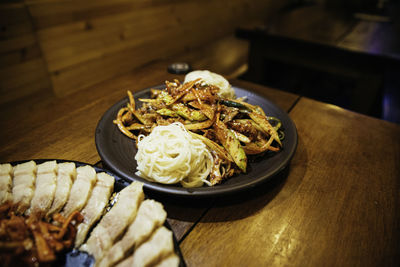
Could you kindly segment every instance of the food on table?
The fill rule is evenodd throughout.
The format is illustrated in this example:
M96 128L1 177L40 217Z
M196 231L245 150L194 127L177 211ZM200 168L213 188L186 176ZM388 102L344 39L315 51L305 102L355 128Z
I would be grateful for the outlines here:
M217 94L221 97L224 98L235 98L235 93L232 87L228 81L223 76L216 73L211 72L207 70L198 70L190 72L189 73L185 75L184 82L185 83L196 80L200 78L201 78L202 82L211 85L218 87L220 89Z
M175 254L170 254L170 255L161 260L160 262L155 265L155 267L165 267L178 266L180 261L179 257Z
M164 125L156 126L148 136L140 136L138 142L138 149L135 158L137 162L138 175L148 180L166 184L180 183L185 187L197 187L203 185L204 182L209 183L207 180L214 162L211 154L204 143L199 139L191 135L184 127L182 123L177 122L169 125Z
M143 188L143 184L135 181L118 193L116 197L117 201L113 206L102 218L97 225L92 231L86 243L81 246L79 250L87 252L96 258L96 266L113 266L122 262L126 259L135 259L132 266L153 266L159 263L165 258L171 255L176 255L174 251L172 232L161 225L166 221L166 213L161 203L148 199L144 200ZM171 267L179 265L179 260L171 262Z
M64 216L69 216L73 211L80 210L83 208L87 201L94 185L96 181L96 172L93 167L88 165L82 166L77 168L77 176L75 181L72 186L68 200L64 208L61 213Z
M31 214L37 218L42 218L47 212L51 206L53 201L56 187L57 170L58 168L57 162L54 160L52 161L48 161L41 164L37 165L37 173L34 194L30 204L30 208L26 211L26 215L31 215Z
M13 168L12 168L11 164L7 163L8 164L0 164L0 205L6 202L11 201L12 195L12 179L11 177Z
M36 176L37 167L35 161L31 161L23 163L16 165L13 169L13 180L12 195L13 203L15 207L15 212L18 214L22 214L30 207L30 203L32 198L34 194L34 191Z
M117 265L118 267L133 266L141 267L148 266L157 262L162 258L166 257L173 253L174 247L172 237L172 233L168 229L161 225L155 232L146 243L139 247L132 256L128 257L124 261Z
M200 74L193 73L192 77L188 76L187 82L181 83L177 80L165 82L166 86L163 90L150 89L150 98L141 98L137 100L143 104L139 108L136 104L132 93L128 90L129 103L120 109L114 122L122 133L135 140L139 150L146 151L146 156L137 153L138 167L138 174L147 179L158 182L165 183L181 182L184 186L191 187L203 186L203 182L210 186L218 184L235 174L247 172L247 164L249 155L263 155L269 151L277 152L282 149L283 134L280 120L266 115L261 107L247 103L242 98L231 98L219 95L221 89L211 82L204 81ZM162 151L160 142L171 142L176 136L172 134L167 134L158 141L152 138L152 142L146 142L144 146L139 143L145 140L142 136L148 136L159 126L165 126L174 123L180 123L191 134L193 138L201 140L206 146L212 156L213 162L206 178L196 179L189 176L183 184L182 180L169 175L169 168L158 168L165 159L165 166L170 162L170 156ZM162 157L156 159L161 163L156 165L153 172L153 161L147 160L152 153L163 153ZM188 153L188 149L182 149L182 154ZM199 160L205 160L202 153ZM169 135L172 140L167 140ZM151 143L157 142L157 146ZM176 157L182 155L176 153ZM143 164L139 161L143 159Z
M97 173L97 181L85 206L80 213L83 215L83 222L79 225L75 242L75 247L79 247L84 241L88 232L94 223L97 222L102 215L107 204L114 189L114 178L106 173L102 172L103 173Z
M16 177L19 186L26 176L37 183L33 185L34 198L27 205L30 215L21 212L21 202L14 202L14 196L0 206L0 261L3 266L22 265L38 266L38 264L56 264L57 257L70 250L74 247L87 252L96 259L95 266L109 266L117 264L129 257L139 259L138 264L149 263L151 267L166 262L171 266L178 266L180 261L174 250L172 232L162 226L166 219L166 213L161 203L148 199L144 200L143 184L135 181L111 197L114 188L115 178L104 172L97 173L93 167L87 165L76 168L74 163L56 163L56 161L48 161L37 165L33 160L13 167L9 164L0 164L0 175L10 178L12 184ZM48 209L43 208L37 212L34 200L42 194L42 184L49 184L47 179L42 179L47 175L52 178L57 177L69 178L73 182L70 196L67 201L47 218L41 216L48 213L53 205L44 204ZM79 186L85 187L89 193L82 196L88 200L82 205L71 204L66 217L60 212L69 203L75 202L77 191L73 188ZM67 181L59 184L57 180L56 185L71 187ZM94 188L88 186L92 179L94 170ZM66 190L62 190L63 198ZM78 176L74 180L75 172ZM58 191L51 188L50 191ZM117 257L113 255L116 251Z
M142 188L144 184L137 182L132 182L131 184L119 192L117 201L109 211L104 216L94 229L92 231L86 243L81 246L79 250L85 251L92 255L98 263L102 259L117 238L121 235L128 225L132 222L136 215L138 207L144 198L144 194Z
M138 210L137 215L132 224L128 228L122 239L113 245L105 256L97 266L104 267L112 265L124 258L128 251L135 249L141 245L157 228L164 224L167 215L165 211L160 203L153 200L144 200Z
M68 199L72 185L76 178L76 168L74 163L70 162L64 162L62 163L58 163L57 177L56 188L54 199L50 208L46 215L46 219L49 220L53 214L61 211Z
M41 220L34 216L16 215L11 201L0 206L0 261L2 266L37 266L42 263L49 264L55 261L58 255L72 248L76 232L76 227L82 219L80 212L74 212L67 219L60 214L55 214L53 224Z

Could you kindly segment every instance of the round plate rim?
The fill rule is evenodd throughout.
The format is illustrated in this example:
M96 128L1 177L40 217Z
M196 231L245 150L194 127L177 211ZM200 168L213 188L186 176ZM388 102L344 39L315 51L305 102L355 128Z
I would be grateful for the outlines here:
M280 172L288 165L296 150L298 141L298 135L296 126L287 113L275 104L263 96L253 91L242 88L243 87L232 86L235 90L244 91L251 95L261 99L276 111L284 116L286 121L289 125L285 124L285 128L289 128L292 130L293 138L293 142L288 149L288 156L283 161L276 165L274 169L266 175L244 184L241 184L225 186L223 183L215 186L209 187L205 186L197 188L184 188L179 186L158 184L156 183L150 182L136 175L131 176L115 167L108 155L105 152L99 140L101 139L103 134L102 127L106 126L106 121L115 108L121 106L129 100L126 96L111 106L102 116L97 125L95 132L95 142L98 153L104 165L109 168L120 177L128 181L138 180L144 183L144 188L154 192L181 197L188 197L193 198L218 196L235 193L254 187L268 180ZM164 85L158 85L146 88L133 93L135 99L141 95L149 92L151 88L159 89L164 88Z

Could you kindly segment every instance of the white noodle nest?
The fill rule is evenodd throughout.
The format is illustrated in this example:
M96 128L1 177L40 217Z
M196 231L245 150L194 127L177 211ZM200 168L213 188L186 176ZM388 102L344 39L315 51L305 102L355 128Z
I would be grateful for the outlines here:
M198 187L203 185L203 183L210 184L207 178L211 171L212 166L214 163L213 158L210 152L202 141L194 137L184 128L183 124L177 122L166 126L156 126L148 136L140 135L138 143L138 150L135 158L137 162L137 168L138 172L136 174L150 181L166 184L173 184L180 183L185 187Z

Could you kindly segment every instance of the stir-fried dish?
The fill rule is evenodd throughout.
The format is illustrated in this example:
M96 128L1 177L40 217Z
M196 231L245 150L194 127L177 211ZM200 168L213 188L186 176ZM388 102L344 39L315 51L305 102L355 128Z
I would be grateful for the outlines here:
M53 223L38 219L34 216L21 216L15 214L10 203L0 205L0 258L2 266L37 266L40 264L49 264L54 262L59 254L65 252L73 247L76 234L76 227L83 219L81 214L77 211L72 213L66 218L59 213L55 214Z
M126 106L120 109L114 122L122 133L138 142L138 135L149 135L156 126L170 124L176 122L182 123L192 136L203 141L211 152L214 162L208 178L209 185L218 184L235 174L247 171L248 155L262 155L268 151L277 152L282 149L283 132L281 128L281 123L278 118L270 117L265 114L261 107L247 103L244 99L231 99L218 96L219 88L206 83L200 79L182 83L177 80L165 82L165 88L161 90L157 89L150 89L150 99L139 98L140 106L136 104L132 93L128 91L129 100Z

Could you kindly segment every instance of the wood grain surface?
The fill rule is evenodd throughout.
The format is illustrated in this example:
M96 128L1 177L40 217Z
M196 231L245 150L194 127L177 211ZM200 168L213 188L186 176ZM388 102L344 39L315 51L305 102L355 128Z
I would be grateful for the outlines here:
M215 204L182 242L181 248L189 266L397 266L400 262L399 252L400 224L399 205L400 149L400 126L347 111L335 106L301 98L289 114L297 126L299 137L299 144L295 155L288 169L272 184L268 184L254 192L226 199L217 200Z
M399 178L400 174L400 126L395 124L354 113L334 106L266 87L238 80L232 80L233 84L256 92L263 95L286 111L295 123L299 134L299 141L296 153L289 166L268 182L248 191L223 197L194 200L183 199L146 193L163 203L168 213L168 220L180 244L181 250L188 266L398 266L400 262ZM56 158L74 160L95 164L100 161L95 147L94 134L97 123L106 110L126 95L127 88L136 91L178 76L166 73L167 61L155 62L128 74L101 83L65 97L46 96L21 100L17 107L11 105L1 106L0 162L39 158ZM205 67L200 62L197 68Z
M8 102L34 94L43 93L51 91L51 83L39 43L35 35L35 30L30 20L30 15L27 7L24 5L22 0L15 1L2 1L0 4L0 28L1 26L0 36L0 104Z
M205 1L201 0L176 0L172 1L158 0L118 0L114 1L100 0L73 0L59 1L37 0L0 1L0 91L8 92L0 99L0 103L14 100L44 90L50 90L60 97L79 91L103 81L128 73L133 69L153 61L168 58L177 53L183 53L189 50L200 48L233 33L236 26L243 22L264 19L289 1L235 0L227 2L222 0Z

